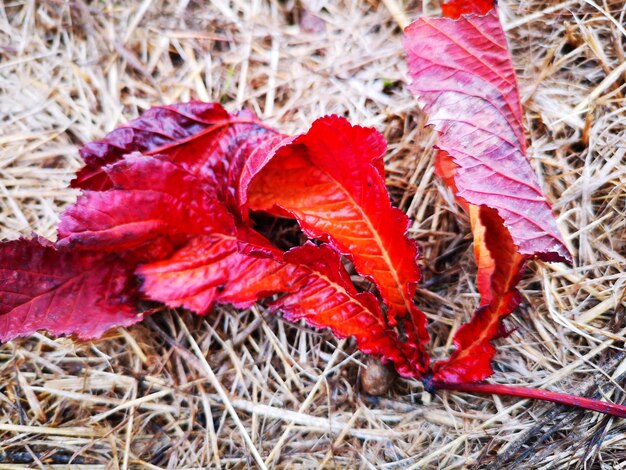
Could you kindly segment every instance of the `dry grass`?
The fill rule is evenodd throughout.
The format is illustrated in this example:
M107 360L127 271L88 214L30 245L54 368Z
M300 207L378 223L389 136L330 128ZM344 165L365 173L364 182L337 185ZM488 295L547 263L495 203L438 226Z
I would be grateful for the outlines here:
M467 468L625 468L626 444L624 421L597 414L566 410L551 404L450 393L429 397L417 382L398 380L386 398L376 400L361 393L357 377L363 358L350 343L266 316L261 311L220 308L206 319L166 312L127 331L113 331L100 341L81 343L39 335L0 346L0 468L64 468L70 462L77 468L238 468L255 465L255 457L275 468ZM245 105L287 133L305 130L315 117L334 112L348 116L352 122L376 126L389 139L388 180L394 199L414 221L411 232L423 246L425 283L419 301L432 318L433 353L440 357L448 351L453 330L468 317L476 303L467 220L432 174L432 137L406 88L399 29L386 4L378 1L215 0L210 2L179 0L37 2L9 0L0 5L0 235L7 240L34 231L53 238L60 211L77 196L66 185L80 163L76 146L97 138L153 104L193 99L222 100L231 111ZM522 286L526 304L506 323L515 332L500 342L494 381L550 388L622 401L625 371L626 195L625 7L623 0L502 0L501 7L517 62L532 144L530 154L576 259L576 266L533 264ZM432 2L401 4L401 12L412 18L421 10L433 12ZM304 21L308 12L317 14L321 21Z

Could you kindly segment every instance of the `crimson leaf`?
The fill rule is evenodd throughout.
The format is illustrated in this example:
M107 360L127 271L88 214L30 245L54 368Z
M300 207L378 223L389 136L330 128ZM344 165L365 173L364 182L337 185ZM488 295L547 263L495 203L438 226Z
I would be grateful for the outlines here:
M103 191L86 191L79 198L77 202L62 214L59 229L59 246L80 246L119 251L140 246L160 236L165 236L175 244L179 244L194 235L207 234L214 232L235 234L235 226L232 216L221 202L217 200L214 189L203 180L166 158L145 156L137 153L131 153L118 162L102 167L102 174L109 181L110 189Z
M272 308L283 312L284 317L292 321L303 319L310 325L318 328L329 327L336 336L341 337L353 336L359 349L366 353L381 357L384 361L391 360L400 374L409 377L420 377L424 361L424 354L420 347L420 339L415 335L411 317L399 320L402 328L406 333L406 338L401 338L397 332L387 324L378 302L370 292L357 293L341 263L338 253L327 244L317 247L309 243L304 246L293 248L285 254L285 261L294 265L301 266L305 274L299 287L272 304Z
M416 263L417 251L415 243L405 236L409 220L404 213L392 207L384 182L382 158L386 145L382 136L374 130L351 125L343 118L332 116L316 120L308 133L295 139L292 144L281 149L268 164L251 181L246 201L251 209L295 217L309 237L325 240L352 260L358 272L375 283L388 309L387 315L390 326L400 323L408 325L412 336L417 340L423 356L422 372L426 370L428 362L425 350L428 339L425 315L412 303L416 285L420 278L420 272Z
M247 308L263 297L280 292L287 292L297 288L298 275L296 267L274 259L283 257L281 251L270 247L268 242L248 228L244 228L237 235L215 234L196 237L169 258L140 266L137 272L143 280L142 289L146 296L154 300L160 301L171 307L183 307L202 315L207 314L215 303L229 303L241 308ZM254 238L256 243L273 253L275 257L259 256L239 252L238 248L241 241L238 237L244 230L251 233L246 234L245 239Z
M97 338L110 328L116 326L129 326L142 320L142 316L136 312L134 305L136 286L134 282L131 263L117 255L91 251L76 251L56 250L47 240L35 239L21 239L0 244L0 341L7 341L17 337L30 335L39 330L46 330L54 335L75 334L82 339Z

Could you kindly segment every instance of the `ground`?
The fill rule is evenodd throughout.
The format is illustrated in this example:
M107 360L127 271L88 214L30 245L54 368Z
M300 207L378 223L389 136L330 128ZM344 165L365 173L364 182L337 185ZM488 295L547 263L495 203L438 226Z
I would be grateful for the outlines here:
M137 327L109 332L102 340L81 343L40 334L0 346L0 468L116 468L246 468L260 458L268 468L626 468L625 426L622 420L545 403L457 393L426 394L419 382L398 379L385 397L375 399L362 392L357 375L365 360L350 341L268 316L261 306L244 312L222 306L205 318L165 310ZM77 195L66 186L81 162L77 150L82 143L96 139L155 104L198 99L222 102L231 112L245 106L287 134L305 131L315 118L331 112L346 116L355 124L377 127L390 142L386 157L387 180L393 200L412 220L410 233L421 245L424 280L416 301L429 314L433 356L443 357L450 351L451 335L477 304L468 220L433 173L433 137L408 89L398 21L436 12L436 1L242 0L47 1L13 1L0 4L0 235L4 240L36 232L53 240L59 214ZM530 145L529 155L575 259L574 266L532 262L521 286L525 303L506 323L511 335L499 341L493 382L540 387L615 401L624 400L626 305L626 85L626 7L622 0L500 0L500 9L517 67Z

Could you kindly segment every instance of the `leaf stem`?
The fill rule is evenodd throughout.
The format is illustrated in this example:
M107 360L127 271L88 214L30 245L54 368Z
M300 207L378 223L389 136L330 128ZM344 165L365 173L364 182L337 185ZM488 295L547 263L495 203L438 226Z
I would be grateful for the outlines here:
M582 397L573 395L525 387L483 383L452 383L433 381L431 383L435 389L452 390L471 393L486 394L491 394L505 396L514 396L523 398L543 400L564 405L586 409L623 418L626 418L626 406Z

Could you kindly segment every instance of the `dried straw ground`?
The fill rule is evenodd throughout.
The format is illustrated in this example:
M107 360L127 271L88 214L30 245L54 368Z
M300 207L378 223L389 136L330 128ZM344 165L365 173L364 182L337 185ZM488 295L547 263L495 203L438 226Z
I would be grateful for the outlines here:
M398 380L386 397L377 400L362 393L357 377L364 359L348 342L267 316L259 308L244 312L222 307L205 319L166 311L127 331L113 331L101 340L83 344L39 335L0 346L0 468L196 468L243 468L263 462L269 468L626 468L625 421L542 403L455 393L425 394L418 382ZM378 127L390 141L387 155L388 183L394 200L414 221L410 232L423 246L424 284L418 300L431 317L434 355L442 357L450 350L451 334L469 315L477 302L467 220L432 174L433 139L406 88L398 19L436 12L434 2L411 0L392 16L388 1L215 0L211 2L180 0L35 2L15 0L0 4L0 235L6 240L34 231L52 239L60 211L77 196L65 186L81 163L76 150L81 143L95 139L154 104L196 99L223 101L231 111L246 106L285 132L303 132L315 117L331 112L348 116L352 122ZM522 286L525 303L506 323L513 333L500 342L493 381L542 387L624 401L626 310L626 193L625 8L623 0L504 0L500 7L517 63L535 167L575 258L575 267L533 263Z

